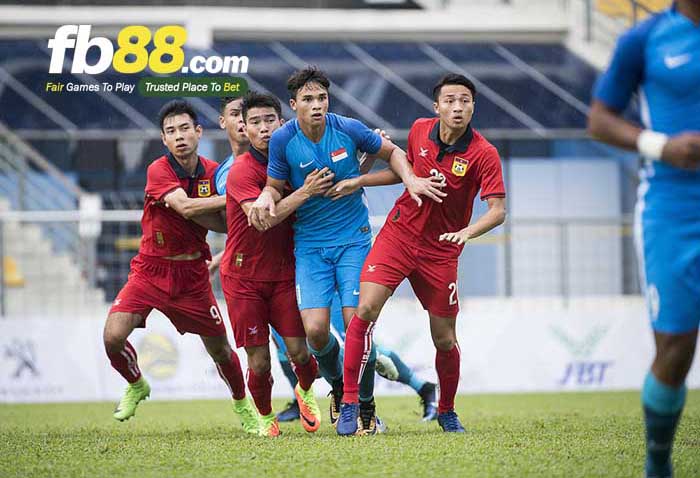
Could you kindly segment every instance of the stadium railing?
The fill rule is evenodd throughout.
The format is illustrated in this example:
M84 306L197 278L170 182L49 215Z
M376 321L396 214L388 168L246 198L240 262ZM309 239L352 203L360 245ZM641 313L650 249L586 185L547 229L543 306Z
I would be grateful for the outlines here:
M55 317L102 313L127 279L130 259L138 252L141 210L102 210L97 217L87 217L78 210L62 211L0 211L0 256L12 257L14 264L0 269L0 315L29 317L48 313ZM573 298L593 296L638 295L631 217L623 216L606 219L569 218L565 219L513 218L491 233L470 242L463 252L459 270L460 296L531 297ZM54 252L43 232L46 225L70 227L76 230L98 227L100 233L94 244L87 241L80 242L80 248L96 248L96 255L81 249L76 257ZM210 243L214 252L223 249L224 235L210 235ZM372 216L373 229L377 232L385 218L381 216ZM404 284L397 292L397 296L411 296L411 290ZM88 278L93 275L96 287L92 287ZM22 283L12 282L18 276L23 279Z

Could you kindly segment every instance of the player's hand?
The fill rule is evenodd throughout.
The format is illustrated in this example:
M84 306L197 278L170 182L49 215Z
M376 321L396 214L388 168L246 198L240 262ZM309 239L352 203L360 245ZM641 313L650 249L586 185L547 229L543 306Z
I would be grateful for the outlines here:
M220 262L221 260L220 256L217 255L213 257L211 261L206 261L207 266L209 274L210 274L210 279L213 279L220 266Z
M409 194L419 207L422 205L422 200L420 196L425 196L439 203L442 203L442 198L448 195L440 189L446 185L443 179L433 176L425 178L414 176L406 184L406 188Z
M346 179L339 182L328 190L325 194L326 197L330 197L334 201L348 195L352 194L358 190L359 190L361 186L360 177L356 177L354 178Z
M271 194L267 191L264 190L251 206L248 215L248 224L254 226L257 230L262 231L269 229L271 225L269 221L270 217L275 217L275 201Z
M696 133L683 133L672 137L668 140L662 151L662 159L666 162L677 167L687 169L696 169L700 168L700 134Z
M439 241L444 242L451 242L456 244L461 245L465 244L471 237L468 227L457 232L444 233L439 237Z
M315 169L306 176L304 183L301 189L310 197L318 195L323 195L327 193L333 184L334 174L327 166L320 170Z
M389 134L384 130L382 130L378 128L374 129L374 132L378 134L383 138L389 140L391 140L391 138Z

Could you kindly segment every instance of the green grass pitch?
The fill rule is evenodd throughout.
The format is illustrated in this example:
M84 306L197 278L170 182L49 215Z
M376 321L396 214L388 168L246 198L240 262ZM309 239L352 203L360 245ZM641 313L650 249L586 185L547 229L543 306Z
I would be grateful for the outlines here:
M420 423L418 402L414 397L378 398L378 410L389 426L388 434L372 437L338 438L326 420L316 435L306 435L298 421L282 425L283 436L277 439L245 437L226 401L145 402L140 405L136 417L122 424L111 419L112 403L28 405L0 405L0 477L186 477L379 477L524 477L642 477L643 433L638 392L616 393L585 393L458 396L456 409L468 431L465 435L444 435L436 423ZM675 446L674 461L677 477L700 477L700 391L690 391ZM328 402L324 398L321 404L325 412ZM284 404L275 400L276 410Z

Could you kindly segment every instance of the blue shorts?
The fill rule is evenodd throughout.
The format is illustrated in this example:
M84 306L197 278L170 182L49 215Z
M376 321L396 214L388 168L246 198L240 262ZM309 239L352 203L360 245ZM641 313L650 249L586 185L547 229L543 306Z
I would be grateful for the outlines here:
M342 307L357 307L359 300L359 278L366 257L372 244L368 241L348 245L328 247L295 249L296 267L296 288L298 305L300 310L312 308L327 308L331 306L334 295L338 292Z
M696 330L700 322L700 218L692 217L682 218L659 214L651 214L647 211L640 212L638 208L637 222L635 226L635 236L640 267L650 321L654 331L670 334L680 334Z

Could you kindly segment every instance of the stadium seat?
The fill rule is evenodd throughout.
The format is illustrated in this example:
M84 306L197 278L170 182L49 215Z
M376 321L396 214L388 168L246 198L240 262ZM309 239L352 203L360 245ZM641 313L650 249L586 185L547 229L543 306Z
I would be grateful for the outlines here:
M16 261L12 257L8 256L3 256L3 271L4 285L8 287L23 287L25 283L24 277L23 277Z

